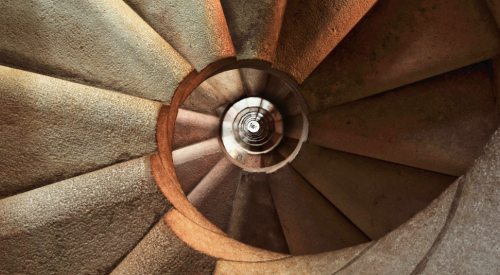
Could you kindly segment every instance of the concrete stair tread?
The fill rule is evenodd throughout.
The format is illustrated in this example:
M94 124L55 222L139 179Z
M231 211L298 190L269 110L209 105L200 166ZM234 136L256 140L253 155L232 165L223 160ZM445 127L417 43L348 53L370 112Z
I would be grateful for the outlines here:
M302 83L308 76L335 47L370 9L375 4L376 0L363 0L355 1L343 0L339 1L319 0L302 1L300 0L288 0L276 52L276 59L272 66L283 71L294 77L298 83Z
M218 117L222 117L222 115L227 107L230 103L226 97L209 83L209 81L203 81L198 87L194 89L191 93L186 99L181 106L182 109L190 110L196 112Z
M233 103L244 97L245 93L244 87L240 73L238 70L229 70L231 71L226 71L215 75L206 80L205 82L209 83L212 87L225 97L228 102Z
M344 248L364 243L369 241L368 237L353 224L303 178L290 166L286 165L275 173L269 174L267 176L271 192L291 255L302 255L315 254Z
M483 1L469 1L465 3L459 0L453 0L444 2L435 0L413 0L404 2L396 0L380 0L339 45L333 50L300 87L302 93L311 113L315 112L399 87L498 56L500 52L500 36L496 25Z
M176 150L180 148L204 141L212 138L216 138L219 134L219 127L220 119L217 117L187 110L180 108L176 119L173 137L173 150Z
M250 97L255 96L261 96L264 91L265 91L269 76L265 71L249 68L240 68L239 70L243 83L246 95Z
M463 175L476 158L482 154L482 149L498 126L499 122L496 103L495 104L496 93L491 84L488 62L482 62L381 94L332 108L310 115L309 135L308 142L320 146L437 172L457 176Z
M156 152L156 122L162 104L123 94L7 67L0 66L0 125L0 143L0 197L8 196L99 169L120 162Z
M253 173L244 171L237 192L233 207L230 225L228 231L228 236L247 244L274 252L288 254L289 252L283 232L267 181L265 173Z
M427 206L445 190L456 178L454 177L391 163L314 146L306 143L302 147L301 151L291 164L299 173L368 236L372 239L379 239L405 222Z
M220 2L216 0L208 0L200 1L196 0L180 1L173 0L153 1L125 0L142 18L188 61L200 72L209 65L222 59L235 56L235 52Z
M36 1L14 2L3 1L0 5L0 20L2 39L0 43L0 63L95 86L114 90L144 98L169 103L180 82L194 69L189 63L128 6L121 0L99 1L55 2L42 2Z
M222 5L228 26L237 55L238 60L248 60L259 59L269 62L273 62L284 12L287 0L269 0L254 2L256 1L234 0L221 0Z
M144 157L116 165L0 200L0 251L1 271L11 274L92 274L109 272L118 261L132 249L167 210L170 205L158 188L151 174L148 157ZM21 259L23 264L18 264Z

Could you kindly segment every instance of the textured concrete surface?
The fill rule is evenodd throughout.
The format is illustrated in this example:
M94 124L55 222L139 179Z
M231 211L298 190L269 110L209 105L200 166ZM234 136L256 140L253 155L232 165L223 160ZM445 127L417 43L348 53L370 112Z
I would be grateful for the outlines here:
M221 117L224 112L226 108L230 103L222 93L221 93L208 82L210 81L204 81L195 89L191 93L182 104L181 108L214 116Z
M169 43L199 71L203 70L210 64L221 59L228 57L235 56L235 52L220 2L216 0L186 0L182 1L172 0L152 1L124 0Z
M389 92L325 110L309 116L310 125L308 142L321 146L447 174L458 176L464 174L476 158L480 156L483 148L493 133L498 127L498 113L495 101L496 95L492 87L487 63L483 62L432 78L396 89Z
M265 91L267 84L269 76L265 71L249 68L240 68L239 70L241 75L245 91L247 96L259 96Z
M493 16L495 21L498 27L499 26L500 28L500 1L496 0L485 0L490 11Z
M274 62L275 53L286 4L287 0L269 0L257 1L235 0L221 0L221 2L238 59L258 59L270 62Z
M290 275L302 274L306 275L315 275L332 274L346 265L367 249L369 243L340 250L313 255L291 257L275 261L261 262L235 262L220 260L217 263L214 275L225 275L240 274L244 275L255 274L263 275L267 274Z
M233 238L244 243L260 248L280 253L289 253L285 238L268 184L264 173L255 173L243 172L241 180L238 187L231 217L231 220L228 231L228 235Z
M429 252L414 274L458 274L497 274L500 270L500 232L498 228L500 221L500 190L498 186L500 179L500 133L497 131L485 149L485 154L479 158L463 178L464 182L463 191L454 216L444 236L436 245L435 249Z
M278 77L273 75L270 75L263 94L261 96L277 106L291 91L289 87Z
M360 156L314 146L304 143L300 152L291 164L294 168L347 217L372 239L379 239L405 222L423 209L449 186L456 178L454 177Z
M286 239L291 255L299 255L314 254L348 247L364 243L370 240L327 200L306 181L290 166L286 165L275 173L267 175L268 180L271 192Z
M333 1L325 0L288 0L280 34L276 54L276 60L273 67L286 72L297 80L301 84L307 77L321 62L330 52L347 34L369 10L377 0L360 0L356 1L342 0Z
M0 200L0 274L108 274L116 263L134 247L170 206L158 188L151 174L148 157L143 157L27 192Z
M175 235L175 233L169 228L164 219L161 219L145 237L119 265L110 275L124 274L129 275L135 274L182 275L209 275L213 272L216 262L215 258L207 255L195 250L187 245Z
M244 87L240 73L238 69L226 71L213 76L206 80L206 81L227 99L230 103L234 103L239 100L245 96L245 92Z
M245 165L246 167L253 168L259 168L263 167L262 158L262 156L260 155L247 154L246 156Z
M189 194L193 189L214 166L220 160L224 157L224 154L217 138L214 138L209 140L195 144L190 146L175 150L172 154L174 164L178 180L185 194Z
M460 179L452 185L437 199L431 203L428 207L402 226L378 241L355 261L353 262L342 271L334 274L342 275L353 274L367 275L378 274L392 274L396 275L405 274L411 274L419 262L426 254L433 245L436 239L446 230L445 226L448 219L450 210L453 209L453 203L456 197ZM464 273L450 273L438 271L433 274L489 274L480 272Z
M241 178L242 169L234 165L224 156L199 183L193 191L189 194L188 199L206 218L223 231L226 232L228 228L233 207L233 204L237 188Z
M0 198L28 190L102 168L121 161L128 160L157 151L156 136L156 123L161 104L118 93L82 85L54 78L0 66Z
M220 121L217 117L195 112L183 109L179 109L175 124L173 139L173 150L206 140L217 137L219 134Z
M169 103L178 85L194 68L179 54L127 5L122 0L103 0L61 1L35 0L21 1L9 0L0 2L0 62L42 73L115 90L145 98Z
M380 0L339 45L334 49L301 86L302 93L311 113L395 88L497 56L500 52L500 38L497 26L484 4L481 0L464 1L460 0L441 1L437 0L413 0L409 1L389 0Z

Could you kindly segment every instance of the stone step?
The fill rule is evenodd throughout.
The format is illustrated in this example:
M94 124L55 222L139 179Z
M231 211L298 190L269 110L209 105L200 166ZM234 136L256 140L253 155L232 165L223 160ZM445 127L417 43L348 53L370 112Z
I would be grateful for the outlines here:
M390 0L379 0L375 6L351 32L328 56L307 79L300 88L311 113L380 93L453 70L498 56L500 52L500 37L498 28L482 0L473 0L465 2L458 0L443 1L435 0L412 0L408 1Z
M257 96L255 97L260 97L264 92L266 88L269 76L265 71L249 68L240 68L239 70L241 75L245 91L247 96L252 97Z
M269 174L267 176L271 192L291 255L302 255L315 254L344 248L364 243L370 241L367 236L340 212L290 166L286 165L275 173Z
M132 250L148 231L171 206L161 193L152 176L148 158L147 156L73 178L0 200L0 273L5 274L107 274L121 258Z
M97 170L115 163L143 156L157 151L156 134L156 124L162 104L119 93L87 86L42 75L0 66L0 144L0 198Z
M449 176L396 164L310 145L306 143L302 147L301 151L291 164L297 171L370 238L374 240L382 237L408 220L428 205L444 191L457 178Z
M117 91L148 99L169 103L180 82L194 69L188 62L127 5L121 0L86 0L73 2L29 1L18 2L2 1L0 5L0 37L0 63L40 73Z
M482 149L498 127L499 121L495 100L497 96L492 88L488 64L483 62L374 96L316 113L309 116L310 125L308 142L316 145L379 159L446 174L460 176L472 165L474 160L482 154Z
M252 173L244 171L237 191L228 232L228 236L249 245L279 253L289 254L289 252L279 219L266 178L265 173Z
M205 114L218 117L222 117L225 110L230 104L230 103L226 97L209 83L209 81L204 81L197 87L193 90L182 104L181 108L188 110Z
M178 1L174 0L158 1L149 2L136 0L123 0L128 4L158 33L189 62L199 71L202 70L212 63L222 59L235 56L235 52L220 2L216 0L192 0Z
M220 119L217 117L204 114L183 109L179 109L175 125L173 137L173 148L174 150L200 142L213 138L219 137Z

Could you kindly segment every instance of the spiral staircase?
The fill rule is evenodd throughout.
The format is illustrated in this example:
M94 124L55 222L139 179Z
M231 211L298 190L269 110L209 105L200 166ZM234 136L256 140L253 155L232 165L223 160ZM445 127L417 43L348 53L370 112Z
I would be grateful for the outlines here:
M178 1L101 0L59 1L37 0L2 0L0 10L0 274L500 274L500 145L498 93L500 78L500 0L355 0L272 0L254 1L232 0Z

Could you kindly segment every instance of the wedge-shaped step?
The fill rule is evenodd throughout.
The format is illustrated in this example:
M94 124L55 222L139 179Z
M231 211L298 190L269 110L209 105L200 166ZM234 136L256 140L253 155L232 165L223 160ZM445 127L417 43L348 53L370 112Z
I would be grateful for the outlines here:
M249 68L242 68L239 69L242 79L246 95L250 97L255 96L259 96L265 91L267 84L269 76L265 71Z
M165 212L171 206L158 188L151 174L148 157L144 157L60 182L21 194L0 200L0 274L101 274L108 273L114 265L136 245Z
M460 0L441 1L437 0L412 0L408 1L390 0L381 0L352 31L329 55L301 86L302 93L311 113L395 88L497 56L500 52L500 38L498 29L485 6L483 1L475 0L464 2Z
M285 10L286 0L271 0L257 1L235 0L221 0L221 2L238 59L258 59L273 62L274 58L283 16Z
M0 6L0 62L33 71L120 91L128 94L169 103L179 84L194 68L127 5L121 0L43 1L30 0L21 2L1 1Z
M175 124L173 140L173 150L209 139L217 137L219 134L220 120L216 117L183 109L179 109Z
M205 81L195 88L182 104L181 108L214 116L221 117L224 112L226 108L230 103L226 97L209 83L209 81Z
M492 88L487 66L484 62L382 94L351 103L332 108L309 116L310 125L308 142L325 147L353 153L456 176L462 175L475 159L481 155L482 149L498 126L498 115L495 102L496 96Z
M270 188L283 229L291 255L298 255L313 254L335 250L363 243L370 241L365 235L316 190L306 181L290 166L286 165L275 173L267 175Z
M485 148L485 154L478 159L463 178L464 183L463 190L459 202L455 205L456 209L454 215L450 217L450 221L441 239L436 240L433 249L430 249L428 255L419 264L414 274L451 274L459 272L465 274L479 273L484 274L495 274L499 271L500 252L500 233L497 228L500 223L500 190L498 186L500 179L499 173L500 169L500 134L498 130Z
M368 249L370 244L366 243L358 246L346 248L341 250L313 255L289 257L285 259L275 261L259 262L241 262L218 260L214 274L217 275L231 275L235 274L246 275L272 275L276 274L285 275L317 275L332 274L347 265L352 260Z
M206 275L212 274L216 263L216 259L192 248L179 239L166 223L165 219L161 219L135 248L123 260L110 274L117 275L121 274L128 275L140 274L163 275L189 275L193 274Z
M336 274L342 275L355 274L365 275L380 274L421 274L417 272L414 273L420 261L428 256L430 251L436 242L442 238L444 231L445 233L451 216L450 214L457 205L457 198L461 184L458 181L453 184L426 208L400 227L376 242L356 260ZM458 272L444 272L438 271L434 274L455 274ZM450 258L442 262L447 262Z
M228 235L241 242L260 248L280 253L289 253L287 245L279 219L266 178L265 173L255 173L243 172L241 181L237 191L230 224L228 232Z
M248 154L246 156L245 165L246 167L253 168L259 168L263 167L262 159L262 155L258 155Z
M272 103L276 105L283 101L286 96L291 92L290 88L286 85L284 83L281 79L276 76L270 74L264 91L261 96L262 97L268 100Z
M224 232L228 229L234 200L237 188L241 178L241 169L233 164L226 158L222 158L213 168L201 181L192 192L188 196L189 201L209 220Z
M153 1L123 0L128 4L169 43L199 71L202 70L212 63L227 57L235 56L235 52L233 46L222 8L218 0L187 0L182 1L172 0Z
M157 148L156 139L156 123L161 104L105 90L90 87L58 79L0 66L0 149L0 198L28 190L102 168L111 164L155 152Z
M331 0L288 0L279 39L276 56L276 60L273 66L280 70L285 71L296 79L301 84L307 77L321 62L330 52L347 34L369 10L373 6L377 0L359 0L355 1L347 0L329 1Z
M239 70L229 70L231 71L226 71L218 74L206 80L207 83L209 84L225 97L227 101L231 103L235 103L237 101L241 98L245 96L245 92L241 76Z
M299 154L292 163L292 166L333 204L372 239L378 239L393 230L423 209L454 181L455 177L448 176L436 173L391 163L314 146L306 143L302 148Z
M178 180L185 194L189 194L193 189L224 155L222 151L221 147L217 138L212 138L212 139L179 149L175 150L172 154L174 164Z

